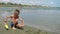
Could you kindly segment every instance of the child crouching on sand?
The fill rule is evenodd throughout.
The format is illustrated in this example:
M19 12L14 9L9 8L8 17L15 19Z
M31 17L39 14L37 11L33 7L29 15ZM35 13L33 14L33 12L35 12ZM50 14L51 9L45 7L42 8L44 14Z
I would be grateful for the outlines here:
M22 16L19 16L20 11L17 9L16 9L14 13L15 14L13 14L10 16L6 16L6 18L4 20L5 24L7 24L7 19L10 18L11 18L11 28L15 30L17 29L15 28L20 28L24 26L24 20L20 17ZM18 21L20 18L21 23L19 25Z

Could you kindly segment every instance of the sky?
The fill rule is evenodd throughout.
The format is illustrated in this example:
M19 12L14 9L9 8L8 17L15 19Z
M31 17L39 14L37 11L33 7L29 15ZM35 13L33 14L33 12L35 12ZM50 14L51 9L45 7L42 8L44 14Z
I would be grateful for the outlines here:
M0 0L0 2L8 2L15 3L20 4L18 3L25 4L34 5L38 5L47 6L58 7L60 7L60 0Z

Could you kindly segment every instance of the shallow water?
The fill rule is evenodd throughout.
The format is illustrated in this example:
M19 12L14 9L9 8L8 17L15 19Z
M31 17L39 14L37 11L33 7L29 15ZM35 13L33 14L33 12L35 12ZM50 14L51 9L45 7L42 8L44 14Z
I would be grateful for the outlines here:
M22 8L20 15L23 19L24 17L25 24L31 26L38 28L42 30L44 30L54 32L60 33L60 10L58 9L47 9L43 8L45 9L37 8ZM0 16L4 17L3 18L7 15L10 15L14 12L12 11L16 8L8 8L4 7L6 8L0 8Z

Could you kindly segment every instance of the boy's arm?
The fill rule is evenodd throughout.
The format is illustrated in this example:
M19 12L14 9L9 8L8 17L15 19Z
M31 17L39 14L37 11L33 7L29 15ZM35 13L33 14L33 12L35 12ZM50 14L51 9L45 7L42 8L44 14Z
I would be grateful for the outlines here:
M10 16L6 16L4 19L4 23L7 24L7 19L12 17Z
M24 21L20 16L19 18L21 22L21 25L24 25Z
M12 16L6 16L4 20L5 28L8 29L9 28L7 24L7 19L11 17Z

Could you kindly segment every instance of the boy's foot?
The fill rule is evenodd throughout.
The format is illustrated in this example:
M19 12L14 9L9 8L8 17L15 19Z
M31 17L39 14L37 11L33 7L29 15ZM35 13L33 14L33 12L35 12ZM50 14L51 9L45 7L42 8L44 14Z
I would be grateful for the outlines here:
M16 28L14 27L11 29L16 30Z
M15 28L23 30L23 27L17 27Z
M23 30L23 27L19 28L22 30Z

